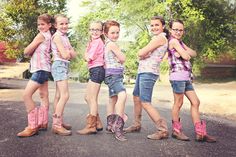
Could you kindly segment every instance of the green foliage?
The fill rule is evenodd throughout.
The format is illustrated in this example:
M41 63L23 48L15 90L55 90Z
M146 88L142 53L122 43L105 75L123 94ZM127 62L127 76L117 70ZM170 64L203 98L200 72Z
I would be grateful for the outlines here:
M88 31L87 31L90 21L98 19L104 21L108 19L114 19L120 22L122 26L121 29L125 28L127 36L135 36L134 41L128 41L129 47L125 50L126 52L127 60L125 64L126 68L126 75L131 78L136 76L137 71L138 61L137 54L138 50L144 47L149 42L150 38L148 27L150 18L155 15L160 15L164 17L167 22L172 19L182 19L185 24L186 32L184 38L185 43L198 52L198 56L192 61L194 73L198 75L200 74L200 69L205 66L203 60L207 59L210 60L215 60L217 56L228 51L235 55L236 54L235 47L236 43L235 42L236 27L235 23L236 19L235 7L236 3L229 3L229 1L223 0L164 0L144 0L140 1L126 0L102 0L98 1L86 0L84 2L84 6L93 11L81 18L76 29L77 38L79 42L78 47L82 55L84 51L84 46L87 42L88 36ZM161 66L161 72L165 72L168 71L168 64L166 60ZM79 71L86 71L86 66L83 66L85 62L79 62L77 67L80 67ZM88 75L84 72L85 77ZM168 25L166 25L167 29Z
M3 4L2 9L0 15L1 19L0 30L0 40L6 41L7 43L7 48L6 53L8 57L15 58L22 58L23 56L23 50L33 39L37 33L37 18L39 14L46 13L46 12L53 15L54 14L65 11L65 4L66 4L65 0L26 0L22 1L16 0L9 0L8 2Z

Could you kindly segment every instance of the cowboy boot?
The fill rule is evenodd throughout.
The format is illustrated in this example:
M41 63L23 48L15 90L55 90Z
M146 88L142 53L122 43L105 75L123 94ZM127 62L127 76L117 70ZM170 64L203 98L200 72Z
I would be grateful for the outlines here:
M167 124L165 120L161 118L162 119L160 119L157 121L155 123L157 130L155 133L147 136L148 139L157 140L169 138L167 137L169 136Z
M179 121L173 121L172 119L172 137L178 139L179 140L186 141L190 141L189 137L186 136L182 131L182 124L180 122L180 118Z
M114 133L112 131L112 127L114 124L116 116L115 114L110 114L112 115L107 116L107 121L106 132L109 133Z
M195 124L196 140L196 141L201 142L207 142L212 143L216 142L216 139L213 137L207 134L206 128L206 124L205 121L199 121L201 122L196 122Z
M115 137L116 139L123 142L123 141L127 141L126 136L125 138L123 129L124 125L124 121L122 117L116 114L115 117L115 121L112 126L111 130L112 130L113 133L114 131Z
M135 117L134 121L132 125L124 129L125 133L138 132L140 132L141 128L141 119L142 115L135 115Z
M99 114L97 114L96 125L96 130L98 131L102 131L103 129L103 125L101 120L99 116Z
M96 126L96 118L97 120L96 116L94 116L90 114L89 114L86 119L87 119L87 123L84 129L80 130L77 131L78 134L84 135L91 134L95 134L97 133Z
M72 129L72 126L68 124L65 123L62 115L62 125L65 129L70 130Z
M39 130L45 131L46 129L47 131L48 123L48 111L49 111L48 107L44 106L41 105L38 109L38 126Z
M38 134L38 108L36 107L28 113L28 125L23 131L18 133L17 136L20 137L28 137Z
M65 129L62 125L62 116L59 116L55 114L53 115L53 119L52 132L59 135L66 136L70 135L73 133L69 130Z

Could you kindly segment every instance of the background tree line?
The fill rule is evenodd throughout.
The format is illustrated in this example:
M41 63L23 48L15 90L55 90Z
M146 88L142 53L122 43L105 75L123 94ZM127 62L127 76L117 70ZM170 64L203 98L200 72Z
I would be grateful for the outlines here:
M79 53L78 58L72 62L72 70L79 73L81 79L87 79L87 69L86 64L82 59L86 44L88 40L88 28L90 21L97 20L104 21L108 19L113 19L119 21L122 26L122 31L125 30L125 34L130 41L121 41L121 45L124 49L127 57L126 66L126 75L130 77L135 77L137 70L137 62L136 53L141 48L150 40L150 34L148 30L150 18L155 15L160 15L164 17L167 23L165 27L168 27L168 22L172 19L178 18L184 20L186 29L184 41L198 52L198 56L193 60L194 70L194 74L199 74L199 70L204 66L204 59L215 60L221 55L226 54L236 59L236 44L235 40L236 28L236 2L232 0L148 0L136 1L132 0L84 0L82 6L91 11L79 19L77 26L73 30L74 33L71 35L71 39L76 46ZM9 42L9 48L7 52L9 56L22 56L22 50L33 38L37 32L36 29L36 17L43 12L48 12L54 14L65 10L66 0L27 0L23 1L15 0L11 0L3 6L1 12L0 39ZM162 66L163 71L168 70L168 65L165 61ZM15 50L15 46L19 49Z

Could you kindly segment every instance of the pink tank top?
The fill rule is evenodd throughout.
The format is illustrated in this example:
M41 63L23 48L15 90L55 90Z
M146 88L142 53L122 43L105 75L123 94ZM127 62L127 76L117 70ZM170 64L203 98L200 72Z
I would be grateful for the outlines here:
M60 31L56 31L56 32L52 37L51 43L51 47L53 55L54 61L56 60L60 60L66 62L71 62L60 57L59 52L59 51L56 45L53 41L53 37L54 39L55 35L59 35L61 38L61 40L65 50L68 50L72 48L71 44L70 43L69 39L66 34L61 33Z
M30 63L30 72L33 73L37 71L42 70L50 72L51 70L51 64L50 49L51 35L50 31L46 31L48 32L41 32L45 39L35 50L31 58Z

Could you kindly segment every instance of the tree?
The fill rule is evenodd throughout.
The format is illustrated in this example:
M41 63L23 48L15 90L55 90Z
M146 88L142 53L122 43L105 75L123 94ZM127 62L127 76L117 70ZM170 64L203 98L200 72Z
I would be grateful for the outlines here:
M37 16L43 13L55 14L57 13L66 11L65 8L66 3L65 0L26 0L22 1L16 0L11 0L6 3L4 3L2 8L2 12L0 13L1 21L3 21L0 25L0 40L6 41L7 45L7 48L6 53L8 57L16 58L23 57L22 53L24 48L30 43L37 33Z
M195 70L200 68L203 63L201 59L206 58L216 59L219 54L229 51L235 52L235 17L235 3L230 4L230 0L151 0L144 0L140 1L126 0L101 0L95 4L90 0L86 0L84 4L88 9L91 7L92 12L86 15L80 20L76 29L80 35L79 36L79 41L84 42L87 37L87 30L89 21L96 19L104 20L111 19L118 20L126 31L127 36L130 35L135 36L134 41L130 41L130 45L126 50L127 59L126 66L126 74L132 77L136 75L137 69L137 60L136 55L137 51L145 45L150 39L148 28L150 18L155 15L161 15L169 22L172 19L181 19L185 22L186 33L184 39L185 42L198 52L198 56L193 62ZM168 28L168 23L167 21L166 27Z

